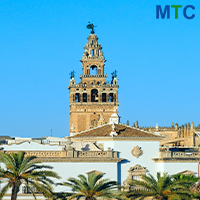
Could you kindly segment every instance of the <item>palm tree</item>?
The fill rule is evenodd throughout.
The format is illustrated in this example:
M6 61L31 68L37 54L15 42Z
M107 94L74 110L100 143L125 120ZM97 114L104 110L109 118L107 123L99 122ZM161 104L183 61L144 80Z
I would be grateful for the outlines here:
M195 176L195 175L190 174L190 175L179 174L175 174L171 176L172 180L180 183L184 185L189 188L193 188L200 179L200 178Z
M191 196L195 199L200 199L200 183L198 182L200 179L199 177L195 177L197 176L190 174L192 175L176 174L171 176L173 177L172 178L177 181L178 181L182 184L186 186L191 192Z
M99 174L91 173L88 175L88 179L86 176L82 175L78 175L79 179L74 178L70 178L69 177L68 182L63 182L65 183L61 184L72 188L73 193L69 193L65 194L66 199L78 199L83 198L87 200L92 200L102 198L106 199L110 199L117 198L119 194L119 191L116 189L119 187L117 182L115 181L111 181L108 179L102 179L103 175L104 174Z
M129 199L143 199L146 197L151 197L154 199L158 200L179 199L191 199L193 194L190 190L189 184L190 186L192 182L192 181L181 180L165 173L161 177L161 173L157 172L157 179L156 179L150 174L145 175L145 174L141 175L141 179L140 181L136 180L131 180L130 184L135 186L139 186L138 190L132 191L127 192L126 195Z
M55 183L50 179L53 178L59 178L59 176L54 172L50 170L45 170L48 169L52 169L52 167L47 165L39 165L40 162L35 160L37 156L25 156L25 152L19 152L17 153L13 153L9 154L5 153L0 153L0 162L4 163L5 165L5 169L1 167L0 168L0 174L1 182L7 184L5 184L0 192L0 199L2 199L5 194L8 190L10 188L12 189L11 200L15 200L17 199L17 195L19 191L19 187L23 184L28 188L36 200L36 198L35 193L33 188L34 188L38 191L42 192L45 197L50 197L52 194L52 189L51 184Z

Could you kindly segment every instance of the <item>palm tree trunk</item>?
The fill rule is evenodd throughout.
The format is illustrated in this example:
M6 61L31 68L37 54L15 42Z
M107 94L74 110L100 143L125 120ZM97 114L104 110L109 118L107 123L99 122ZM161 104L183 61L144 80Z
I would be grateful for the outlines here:
M93 198L91 197L86 197L86 200L93 200Z
M157 200L163 200L163 198L164 197L160 196L155 199Z
M18 191L17 184L14 184L12 187L12 191L11 200L16 200L17 198L17 193Z

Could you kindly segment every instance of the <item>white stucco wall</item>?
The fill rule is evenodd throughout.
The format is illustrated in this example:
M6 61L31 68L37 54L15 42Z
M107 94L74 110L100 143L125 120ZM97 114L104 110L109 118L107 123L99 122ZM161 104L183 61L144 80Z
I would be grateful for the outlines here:
M104 144L104 148L106 151L108 147L110 147L115 150L119 152L119 157L122 158L126 158L123 162L118 164L118 181L122 184L126 179L128 175L128 174L127 170L135 165L138 164L142 166L147 168L148 171L154 175L156 175L157 169L155 168L155 164L152 160L152 158L154 158L158 157L159 146L159 142L157 141L107 141L99 142L97 143L102 143ZM143 154L142 156L138 158L134 157L131 153L131 150L138 145L143 150Z
M115 150L119 152L119 157L121 158L125 158L126 160L121 163L118 164L118 181L122 184L124 180L126 180L128 174L127 170L135 165L138 164L144 167L154 176L156 176L157 172L167 172L170 174L175 174L184 170L189 170L195 172L197 176L198 174L198 163L173 163L175 162L167 163L156 163L151 159L154 158L158 158L159 156L159 142L157 141L101 141L97 143L102 143L104 144L104 148L106 151L108 147L110 147ZM131 153L131 151L135 145L138 145L143 150L143 154L142 156L138 158L134 157Z
M67 181L67 179L71 177L76 178L78 178L78 175L81 174L87 176L86 172L88 172L94 170L100 171L105 173L104 176L104 178L108 178L112 180L117 180L117 163L79 163L74 162L72 163L65 162L59 163L53 163L47 162L49 163L42 163L46 165L50 165L53 167L53 171L57 172L61 179L57 180L55 180L56 183L60 182ZM70 188L61 186L54 186L54 191L58 192L62 191L63 192L70 191ZM2 187L5 184L0 184L1 189ZM22 186L20 189L20 192L22 192Z
M117 180L117 163L84 163L80 162L78 163L72 162L74 163L46 163L54 167L54 171L55 171L62 177L59 181L59 182L66 181L69 177L78 178L77 176L80 174L86 175L86 171L87 172L94 170L100 171L104 173L105 173L104 178L108 178L112 180ZM70 189L66 187L58 186L57 188L56 186L56 191L70 191Z
M198 165L200 164L196 163L178 163L174 162L176 163L156 163L156 167L158 171L164 172L168 172L170 174L175 174L185 170L189 170L197 173L194 175L198 176Z
M61 182L66 181L70 177L79 178L77 177L79 174L88 175L85 173L94 170L100 171L104 173L105 173L104 178L108 178L112 180L117 180L117 163L109 162L92 162L48 162L42 164L50 165L53 167L53 171L57 172L58 174L61 178L60 180L56 180L56 182ZM27 151L36 150L52 150L52 151L56 150L60 150L63 148L60 146L56 146L44 145L33 142L29 143L30 142L26 142L21 144L15 145L17 144L9 145L3 145L3 150ZM66 187L61 186L58 186L54 187L56 192L63 191L70 191L70 189ZM4 185L0 184L0 188ZM21 187L20 191L21 193L22 191L22 187ZM0 163L0 167L1 165L3 167L2 163Z

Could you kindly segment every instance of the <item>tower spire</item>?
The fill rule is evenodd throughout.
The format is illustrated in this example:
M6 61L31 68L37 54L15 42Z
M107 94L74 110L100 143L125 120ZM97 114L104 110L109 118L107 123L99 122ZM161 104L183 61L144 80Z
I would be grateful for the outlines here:
M88 43L86 43L84 47L84 51L81 62L82 64L82 73L80 76L81 81L77 84L75 84L74 71L71 72L71 78L69 86L70 102L69 104L70 108L70 127L74 126L74 133L80 132L90 128L92 123L92 127L99 125L98 120L100 119L105 123L109 123L110 118L113 113L113 109L116 108L116 116L118 113L118 88L117 71L112 72L112 78L111 85L106 79L108 74L104 74L105 59L102 51L102 47L100 43L98 43L98 37L94 33L94 24L88 24L87 28L91 29L91 33L88 37ZM105 119L103 120L102 115Z

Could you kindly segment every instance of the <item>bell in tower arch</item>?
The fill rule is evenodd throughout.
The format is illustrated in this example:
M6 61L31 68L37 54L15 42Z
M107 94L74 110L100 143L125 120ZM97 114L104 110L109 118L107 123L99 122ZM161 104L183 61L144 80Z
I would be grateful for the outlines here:
M92 89L91 92L91 102L98 102L98 90L96 89Z

